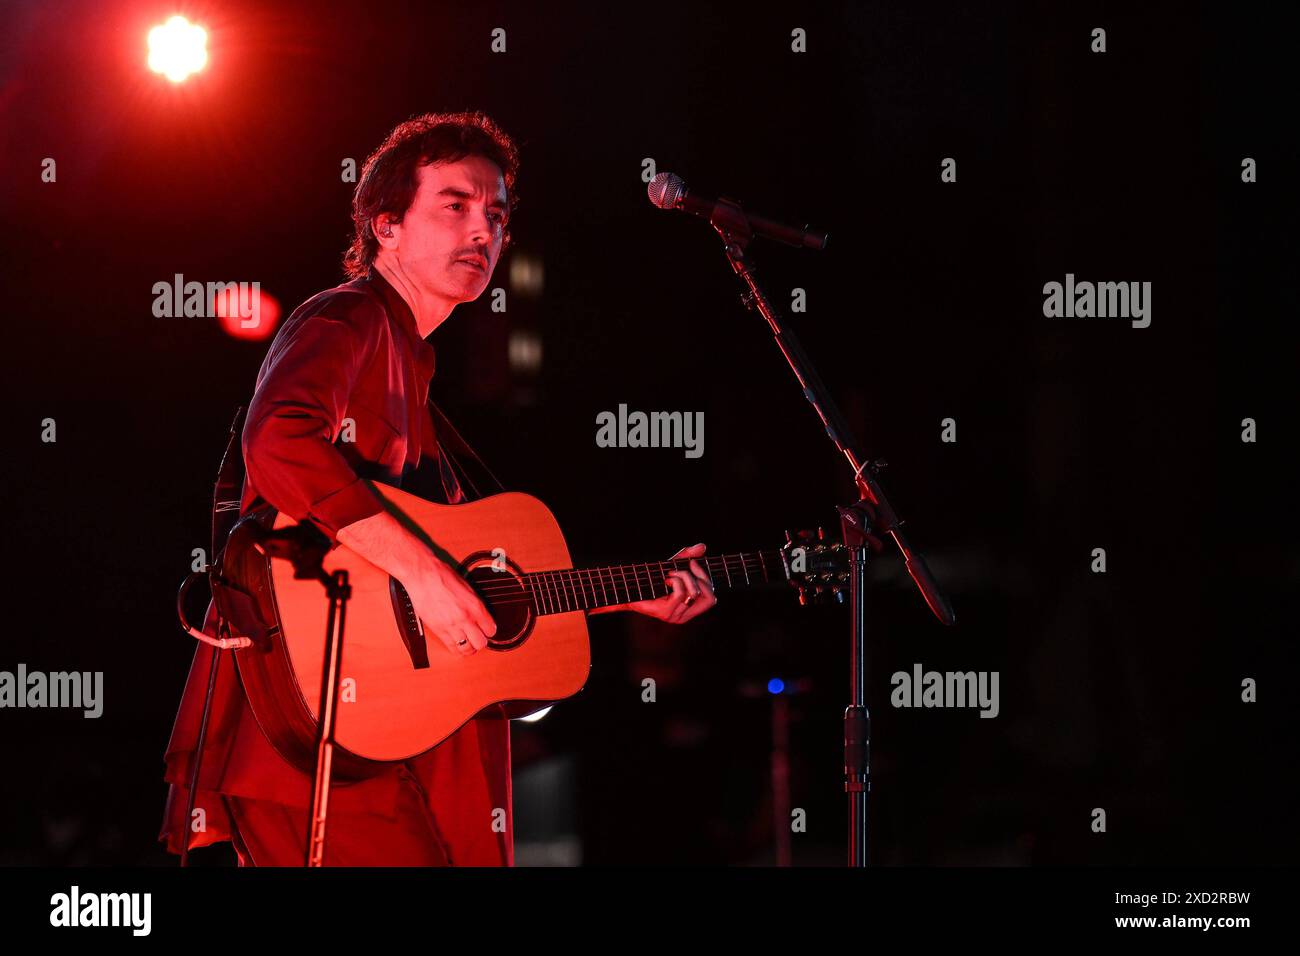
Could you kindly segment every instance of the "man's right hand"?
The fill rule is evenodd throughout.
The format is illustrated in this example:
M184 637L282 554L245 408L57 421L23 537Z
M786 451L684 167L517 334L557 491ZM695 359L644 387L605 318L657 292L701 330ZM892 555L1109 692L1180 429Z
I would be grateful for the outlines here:
M489 638L496 633L496 625L483 602L454 568L440 559L418 538L387 512L383 511L340 528L337 535L338 541L398 580L406 590L427 633L432 633L455 655L470 655L485 647Z
M496 625L483 602L456 570L432 555L428 566L423 573L416 573L409 582L396 575L405 588L419 617L424 623L426 632L435 634L452 653L469 655L483 649L496 630Z

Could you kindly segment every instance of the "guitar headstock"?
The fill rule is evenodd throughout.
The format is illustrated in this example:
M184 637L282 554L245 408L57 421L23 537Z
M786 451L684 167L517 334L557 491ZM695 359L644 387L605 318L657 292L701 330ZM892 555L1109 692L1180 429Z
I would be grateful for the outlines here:
M823 528L819 528L815 531L786 532L786 543L782 548L783 558L790 573L790 582L799 592L800 605L806 605L812 601L826 602L832 599L837 603L844 603L847 599L850 585L849 576L849 551L840 541L827 539Z

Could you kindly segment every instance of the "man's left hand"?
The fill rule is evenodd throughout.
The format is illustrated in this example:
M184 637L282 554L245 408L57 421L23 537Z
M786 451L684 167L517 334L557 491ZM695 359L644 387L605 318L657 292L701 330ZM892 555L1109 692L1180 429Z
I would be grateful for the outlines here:
M672 624L686 623L716 605L717 601L709 576L697 560L689 560L688 570L673 570L666 578L672 593L660 598L634 602L607 609L633 611ZM700 558L706 553L706 544L701 543L680 550L670 560L684 558Z

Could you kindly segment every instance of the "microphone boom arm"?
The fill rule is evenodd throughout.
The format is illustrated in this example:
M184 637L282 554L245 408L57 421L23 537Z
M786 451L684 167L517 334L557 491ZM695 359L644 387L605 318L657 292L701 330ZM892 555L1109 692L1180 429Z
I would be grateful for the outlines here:
M922 556L911 547L902 531L903 519L899 518L876 478L888 463L867 460L852 435L842 414L793 331L784 327L774 307L755 279L755 273L746 256L746 248L753 234L752 219L732 200L720 199L713 207L709 220L723 240L728 261L749 290L741 296L746 308L758 311L768 323L778 347L788 362L807 399L823 422L828 436L848 462L861 498L873 505L877 515L874 531L890 535L904 557L906 569L933 613L945 625L955 624L955 616L950 604L938 585Z

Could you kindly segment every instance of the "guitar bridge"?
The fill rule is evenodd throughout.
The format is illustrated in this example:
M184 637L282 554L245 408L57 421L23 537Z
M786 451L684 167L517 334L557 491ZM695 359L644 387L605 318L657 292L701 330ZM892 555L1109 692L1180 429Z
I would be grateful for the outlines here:
M430 667L426 639L422 624L405 589L396 578L390 576L390 595L400 636L410 656L414 670Z

